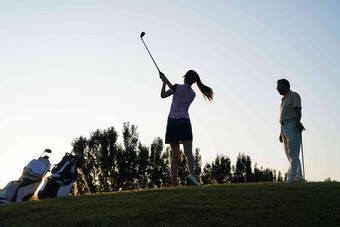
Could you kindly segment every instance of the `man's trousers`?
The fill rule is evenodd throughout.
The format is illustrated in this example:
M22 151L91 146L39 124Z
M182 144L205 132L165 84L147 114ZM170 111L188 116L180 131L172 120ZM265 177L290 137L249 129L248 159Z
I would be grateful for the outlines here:
M289 166L286 183L297 181L299 182L304 181L304 177L302 176L302 172L301 163L299 158L300 150L301 139L301 135L297 128L296 129L296 125L295 121L290 121L281 125L281 134L285 151L287 157L290 165Z

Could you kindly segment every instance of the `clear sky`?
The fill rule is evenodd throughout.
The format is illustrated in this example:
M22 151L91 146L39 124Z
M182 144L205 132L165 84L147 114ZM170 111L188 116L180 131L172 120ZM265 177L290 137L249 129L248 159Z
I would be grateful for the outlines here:
M340 106L340 75L340 1L321 1L261 1L219 1L215 0L203 1L151 1L141 0L129 1L87 0L77 1L69 0L47 1L38 0L24 1L0 1L0 187L4 187L8 181L18 179L24 166L32 159L38 157L46 147L52 149L51 162L55 164L60 161L64 153L71 150L71 141L80 136L89 137L91 132L113 126L121 133L123 123L128 121L138 126L141 142L148 147L157 136L164 138L167 117L172 99L160 99L161 82L157 71L139 37L142 31L146 32L144 39L160 68L168 77L172 83L182 83L182 77L189 68L196 70L204 83L214 89L215 99L211 102L205 101L195 84L196 98L190 109L194 135L194 148L200 148L204 164L213 160L217 154L227 155L234 165L238 153L244 153L250 156L253 163L285 172L289 166L282 145L278 140L280 128L278 121L281 97L276 90L276 81L284 77L290 81L292 90L298 92L302 99L303 122L307 130L303 136L306 178L313 181L323 181L328 177L340 181Z

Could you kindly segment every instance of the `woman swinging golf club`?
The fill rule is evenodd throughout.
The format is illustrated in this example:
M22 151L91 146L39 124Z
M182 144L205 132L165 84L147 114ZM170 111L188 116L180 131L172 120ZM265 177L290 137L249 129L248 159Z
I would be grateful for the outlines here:
M171 174L172 186L177 186L179 185L177 177L178 175L178 167L180 156L180 143L182 143L184 148L189 174L187 177L188 183L193 185L200 186L200 185L195 176L194 165L194 158L192 152L192 139L193 141L192 129L188 112L189 107L196 95L191 87L193 83L197 83L197 85L204 97L211 101L213 98L213 90L209 87L205 86L201 81L198 74L193 70L189 70L184 77L184 84L178 84L172 85L171 83L162 72L159 73L160 77L163 82L161 93L161 98L166 98L173 95L173 98L167 124L165 143L170 144L172 151ZM166 84L170 88L166 91Z

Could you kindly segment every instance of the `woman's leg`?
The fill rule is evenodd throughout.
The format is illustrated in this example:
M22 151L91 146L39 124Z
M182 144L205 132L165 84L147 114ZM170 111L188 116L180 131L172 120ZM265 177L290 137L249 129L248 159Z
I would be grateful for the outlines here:
M184 153L186 157L187 164L190 175L191 173L194 177L195 176L194 161L194 157L192 153L192 142L191 140L189 141L183 141Z
M172 186L177 186L179 184L178 181L178 167L180 156L180 149L179 142L173 142L175 143L170 143L170 144L172 151L171 171L171 176Z

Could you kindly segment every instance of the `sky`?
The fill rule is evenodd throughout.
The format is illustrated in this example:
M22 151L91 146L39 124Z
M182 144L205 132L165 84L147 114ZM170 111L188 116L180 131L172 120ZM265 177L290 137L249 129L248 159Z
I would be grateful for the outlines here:
M160 92L162 84L157 71L140 39L141 31L145 32L144 40L160 68L172 83L183 83L183 75L190 69L197 71L203 83L213 88L215 95L212 103L205 100L196 85L192 85L197 96L189 110L194 135L193 148L200 148L203 164L214 160L217 155L227 155L234 165L239 153L249 155L253 164L283 172L288 170L288 162L279 139L280 127L278 120L281 97L276 90L277 79L285 78L290 81L291 89L299 93L302 100L302 121L307 130L303 133L304 158L306 179L312 181L324 181L327 177L340 182L340 124L339 118L340 82L340 1L313 1L259 0L223 1L215 0L161 1L143 0L119 1L98 0L6 1L0 0L0 188L5 186L8 181L18 179L24 167L31 159L39 157L45 148L50 148L53 152L50 156L51 164L59 163L65 152L71 152L71 142L81 136L89 137L91 132L114 127L121 135L123 123L128 122L137 126L141 143L149 147L156 137L164 138L166 124L172 98L160 99Z

